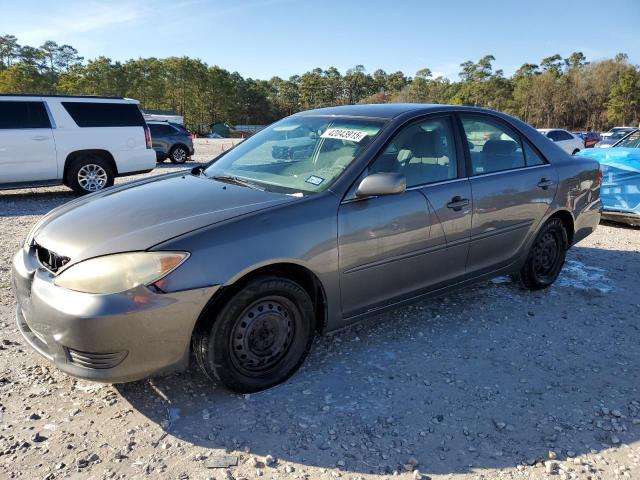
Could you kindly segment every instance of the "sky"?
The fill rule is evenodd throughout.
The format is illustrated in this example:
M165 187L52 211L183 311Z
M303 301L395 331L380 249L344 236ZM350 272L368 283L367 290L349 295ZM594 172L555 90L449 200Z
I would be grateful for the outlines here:
M87 59L103 56L122 61L132 58L147 57L190 56L251 78L268 79L275 75L285 78L319 67L336 66L342 73L360 63L369 73L381 68L388 72L400 70L411 76L423 68L451 79L458 79L459 64L468 60L476 61L486 54L495 55L494 69L501 68L508 76L524 63L539 63L542 58L558 53L564 57L581 50L590 61L613 57L618 52L628 53L630 63L640 64L640 0L619 0L611 4L601 1L538 0L534 1L483 0L324 0L320 1L294 0L0 0L0 35L14 34L21 44L40 46L46 39L73 46Z

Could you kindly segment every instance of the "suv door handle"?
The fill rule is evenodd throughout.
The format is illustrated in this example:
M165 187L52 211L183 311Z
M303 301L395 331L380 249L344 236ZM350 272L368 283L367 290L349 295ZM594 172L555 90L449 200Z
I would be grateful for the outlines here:
M32 137L32 140L39 141L43 141L48 139L48 137L46 136L36 136Z
M546 190L551 186L553 185L553 181L547 179L543 177L539 182L537 185L540 188L544 190Z
M459 196L454 196L449 203L446 204L447 208L451 208L455 211L459 211L464 207L468 205L469 205L469 199L463 198Z

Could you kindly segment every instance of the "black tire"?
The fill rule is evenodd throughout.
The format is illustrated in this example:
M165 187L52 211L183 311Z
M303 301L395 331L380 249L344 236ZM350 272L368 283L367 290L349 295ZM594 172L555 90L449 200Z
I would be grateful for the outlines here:
M205 318L205 324L195 332L193 342L194 355L199 366L209 378L219 381L231 390L240 393L251 393L269 388L285 381L300 367L309 352L315 333L315 323L313 303L307 292L293 280L272 276L265 276L252 279L222 305L211 312L204 312L212 318Z
M189 154L188 150L184 146L180 145L175 145L177 146L172 147L169 154L169 158L172 163L178 164L182 164L186 162L188 158Z
M573 155L577 154L580 150L579 149L575 149L572 153L572 155Z
M65 184L70 188L80 195L83 195L96 192L113 185L115 176L111 163L104 159L99 157L84 156L74 160L68 169L65 178ZM94 177L90 177L93 171Z
M537 235L532 246L525 264L519 272L519 277L520 281L525 288L532 290L537 290L546 288L555 282L564 264L566 253L569 247L567 231L562 221L557 218L553 218L545 223Z

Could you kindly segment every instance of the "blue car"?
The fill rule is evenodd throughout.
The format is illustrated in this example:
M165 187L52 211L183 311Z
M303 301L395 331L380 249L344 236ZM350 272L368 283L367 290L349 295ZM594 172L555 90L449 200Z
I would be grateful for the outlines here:
M577 156L586 157L600 161L603 176L603 181L601 189L601 198L604 205L603 218L628 224L632 226L640 226L640 129L636 129L610 148L604 149L590 149L579 152Z

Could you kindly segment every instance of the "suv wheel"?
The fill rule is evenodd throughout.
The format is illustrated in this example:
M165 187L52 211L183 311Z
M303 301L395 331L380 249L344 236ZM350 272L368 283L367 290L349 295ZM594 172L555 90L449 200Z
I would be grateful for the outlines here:
M108 162L100 158L83 157L73 162L67 173L66 180L66 184L76 192L81 195L95 192L101 190L114 184L114 173Z
M250 393L266 389L285 381L300 367L307 355L314 337L314 312L312 300L304 289L290 279L267 276L251 280L239 291L225 302L208 324L195 333L193 345L194 354L198 364L208 376L221 382L230 390L241 393Z
M182 146L174 146L170 152L169 157L172 163L181 164L185 163L188 157L188 153L186 149Z
M518 276L524 287L533 290L537 290L546 288L552 284L558 277L564 263L568 246L568 238L565 226L561 220L557 218L552 218L544 225L536 237L530 251L526 262L520 271Z

